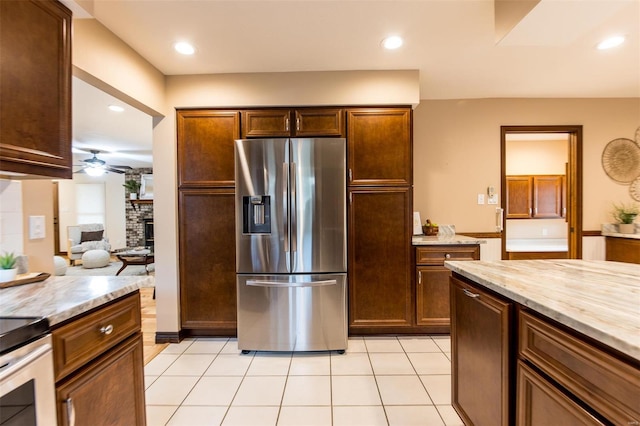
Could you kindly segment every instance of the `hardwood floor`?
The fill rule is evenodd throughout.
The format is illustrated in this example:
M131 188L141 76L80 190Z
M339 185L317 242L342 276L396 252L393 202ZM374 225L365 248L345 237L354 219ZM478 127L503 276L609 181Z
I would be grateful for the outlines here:
M153 294L154 288L140 288L141 302L141 310L142 322L144 363L145 365L164 349L168 344L155 344L156 322L156 303Z

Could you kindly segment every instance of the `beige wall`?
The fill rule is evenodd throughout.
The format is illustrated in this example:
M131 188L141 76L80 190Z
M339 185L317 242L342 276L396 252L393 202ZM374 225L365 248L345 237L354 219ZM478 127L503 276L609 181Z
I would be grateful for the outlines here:
M557 175L564 175L566 170L565 166L568 160L569 143L568 136L563 140L507 140L506 145L505 165L507 175L542 175L546 174Z
M583 125L583 193L584 197L583 220L585 230L599 230L602 223L610 222L609 213L612 202L631 201L627 185L620 185L608 178L601 166L601 155L606 144L613 139L622 137L634 139L635 129L640 125L640 100L636 98L619 99L490 99L456 100L423 100L414 113L414 209L420 212L423 220L429 218L436 223L454 224L459 232L495 232L495 205L477 205L477 194L486 192L487 185L500 189L500 125Z
M26 180L22 182L23 200L22 204L23 218L23 230L24 242L23 246L24 254L28 255L30 272L45 272L53 274L54 270L53 260L54 250L53 209L53 185L51 180ZM45 238L29 239L29 216L45 216Z

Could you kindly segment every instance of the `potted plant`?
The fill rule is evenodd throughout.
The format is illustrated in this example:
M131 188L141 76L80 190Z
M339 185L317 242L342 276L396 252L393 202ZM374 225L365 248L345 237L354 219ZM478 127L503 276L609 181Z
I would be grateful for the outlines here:
M635 226L634 221L640 212L640 208L636 204L632 203L628 205L622 204L614 204L613 207L612 215L618 224L618 228L620 233L631 234L635 233Z
M129 195L130 199L134 200L138 198L138 192L140 188L141 185L136 180L130 179L131 180L126 180L123 186L129 191Z
M17 269L16 265L17 259L13 253L13 252L9 253L5 252L6 253L0 256L0 282L6 282L15 280L17 273Z

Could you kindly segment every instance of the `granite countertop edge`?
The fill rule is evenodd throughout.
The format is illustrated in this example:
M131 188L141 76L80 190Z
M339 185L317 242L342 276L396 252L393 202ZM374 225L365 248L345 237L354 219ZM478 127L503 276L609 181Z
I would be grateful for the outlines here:
M462 235L454 234L456 235L437 236L415 235L412 236L412 246L437 245L467 245L486 244L486 240Z
M640 233L631 234L627 234L615 232L611 232L603 231L602 230L601 235L607 237L625 238L630 239L636 239L640 240Z
M567 260L525 260L523 261L445 261L445 267L501 295L635 359L640 362L640 323L637 318L640 312L640 266L626 263L601 261Z
M127 276L123 277L105 276L70 277L56 276L41 282L8 288L0 290L0 316L35 316L48 318L50 326L54 326L128 294L132 293L143 287L152 287L154 283L154 276Z

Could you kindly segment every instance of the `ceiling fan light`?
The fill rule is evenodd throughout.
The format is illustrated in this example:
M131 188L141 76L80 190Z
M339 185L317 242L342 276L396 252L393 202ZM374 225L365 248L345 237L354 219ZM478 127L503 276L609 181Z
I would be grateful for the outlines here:
M600 50L604 50L616 47L620 45L625 42L625 37L620 35L616 36L613 36L606 39L602 41L597 45L597 49Z
M104 168L102 167L87 167L85 170L86 174L93 177L97 177L102 176L105 172Z

